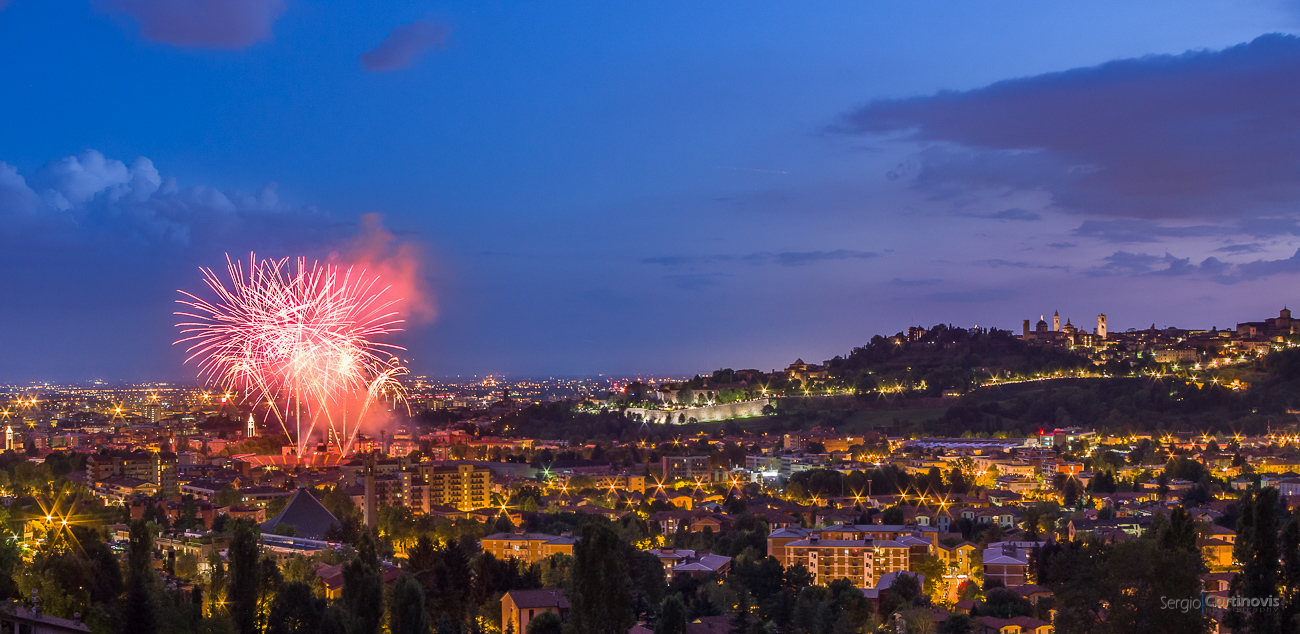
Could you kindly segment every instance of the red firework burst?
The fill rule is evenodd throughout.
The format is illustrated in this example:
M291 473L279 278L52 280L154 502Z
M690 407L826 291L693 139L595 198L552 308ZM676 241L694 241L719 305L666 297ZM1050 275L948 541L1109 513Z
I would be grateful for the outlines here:
M266 404L265 418L275 417L303 455L317 425L328 428L343 455L349 454L363 416L374 401L387 397L402 398L397 378L407 372L394 353L403 349L374 339L400 330L401 321L393 308L401 299L388 296L390 289L363 270L307 262L304 258L274 260L249 257L247 274L242 264L227 257L228 287L212 269L201 269L205 284L216 296L210 301L184 291L178 302L189 308L175 313L190 320L178 323L190 361L197 361L201 377L212 383L241 391L245 400Z

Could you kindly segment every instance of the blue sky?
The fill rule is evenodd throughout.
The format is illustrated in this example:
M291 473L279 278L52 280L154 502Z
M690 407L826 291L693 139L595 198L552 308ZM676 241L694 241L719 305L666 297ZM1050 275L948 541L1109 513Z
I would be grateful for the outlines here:
M437 318L417 320L401 338L416 373L551 375L695 372L723 366L769 368L841 354L873 335L936 322L1009 328L1056 309L1082 326L1106 311L1113 329L1150 325L1225 326L1296 303L1300 222L1300 47L1295 6L1279 2L916 2L310 2L306 0L0 0L0 268L6 290L0 322L0 381L192 378L173 342L176 289L199 287L198 266L221 266L225 253L323 257L356 239L362 214L378 213L397 241L416 249Z

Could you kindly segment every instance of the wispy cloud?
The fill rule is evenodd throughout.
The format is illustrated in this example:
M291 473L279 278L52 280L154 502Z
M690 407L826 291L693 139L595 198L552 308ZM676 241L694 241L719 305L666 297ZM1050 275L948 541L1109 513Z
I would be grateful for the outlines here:
M1263 250L1263 245L1258 243L1252 243L1248 244L1240 244L1228 245L1217 249L1214 251L1218 252L1234 254L1243 253L1255 253Z
M772 264L790 267L807 265L822 262L874 258L880 255L875 252L841 249L829 251L778 252L756 252L745 255L720 254L695 256L662 256L641 259L642 263L676 267L738 262L755 265L767 265Z
M239 49L272 39L272 26L286 10L286 0L95 0L95 4L104 11L128 15L138 23L141 36L149 40L181 47Z
M1105 221L1089 220L1085 221L1073 232L1076 236L1093 238L1112 243L1133 243L1156 242L1163 238L1178 238L1216 236L1235 233L1237 229L1230 227L1207 225L1181 226L1170 226L1153 221L1134 219L1118 219Z
M1063 265L1040 264L1022 261L1015 261L1003 259L989 259L976 262L976 264L997 268L1039 269L1068 271L1070 267Z
M383 41L373 49L360 55L360 63L365 70L376 72L386 72L410 67L428 50L445 48L451 31L449 26L429 20L421 19L408 24L396 26Z
M999 220L1022 221L1038 221L1042 219L1042 215L1040 213L1019 208L1011 208L1000 211L981 213L959 213L959 215L976 218Z

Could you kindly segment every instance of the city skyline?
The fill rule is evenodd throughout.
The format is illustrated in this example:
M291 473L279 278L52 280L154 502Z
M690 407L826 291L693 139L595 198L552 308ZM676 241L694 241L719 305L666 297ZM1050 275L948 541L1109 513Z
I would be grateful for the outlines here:
M349 258L365 246L417 264L408 270L427 291L420 313L399 337L415 374L550 376L669 374L720 364L765 368L844 353L873 334L936 323L1016 329L1022 318L1056 310L1077 319L1106 311L1115 330L1162 325L1222 327L1288 306L1300 246L1287 140L1297 134L1297 12L1283 4L1187 3L1130 6L941 5L883 9L842 4L818 13L781 4L603 8L561 3L519 12L451 4L392 3L380 9L281 2L235 3L215 20L204 2L173 15L150 3L118 0L60 5L13 0L0 9L0 51L12 60L0 73L23 97L0 102L0 118L23 123L0 130L0 265L8 276L0 381L177 380L187 376L172 328L175 294L229 256ZM75 107L90 89L95 107Z

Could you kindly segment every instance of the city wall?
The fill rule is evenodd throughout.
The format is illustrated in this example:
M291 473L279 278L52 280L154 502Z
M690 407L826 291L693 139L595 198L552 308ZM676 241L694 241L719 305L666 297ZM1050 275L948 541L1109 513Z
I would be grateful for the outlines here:
M628 408L625 412L629 418L654 423L677 423L690 422L693 418L694 422L708 422L735 418L759 416L763 414L763 408L770 403L770 399L762 398L748 401L674 410L660 410L640 408Z

